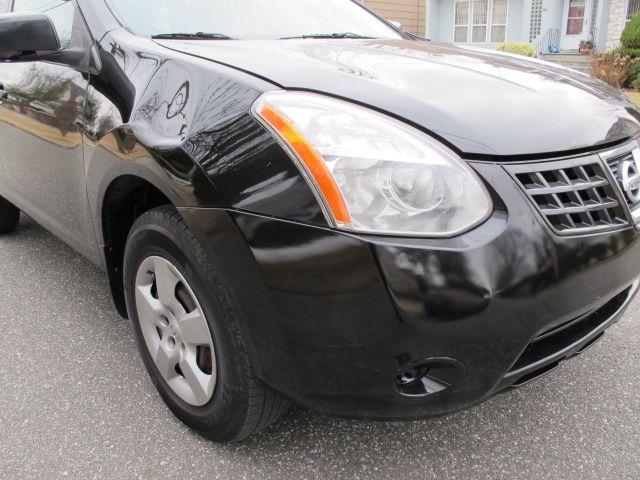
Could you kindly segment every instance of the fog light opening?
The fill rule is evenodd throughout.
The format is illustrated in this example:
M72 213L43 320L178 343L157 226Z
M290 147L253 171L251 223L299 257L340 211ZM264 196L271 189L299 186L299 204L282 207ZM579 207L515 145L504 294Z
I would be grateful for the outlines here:
M431 358L409 364L407 364L399 370L394 380L396 391L402 396L418 398L425 397L448 390L462 381L465 369L460 363L452 359L444 358Z
M429 369L428 366L424 366L420 367L413 367L403 372L398 376L396 381L400 385L409 385L420 381L423 377L427 375Z

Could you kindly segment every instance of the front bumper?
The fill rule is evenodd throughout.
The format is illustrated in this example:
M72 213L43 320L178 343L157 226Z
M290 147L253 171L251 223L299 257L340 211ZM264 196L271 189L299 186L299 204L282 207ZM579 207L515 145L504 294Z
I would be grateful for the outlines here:
M454 239L408 239L354 235L250 214L220 210L185 209L182 214L201 237L240 311L241 323L258 373L265 382L307 407L330 414L384 418L414 418L449 413L474 404L507 387L520 385L554 368L561 361L584 350L620 317L637 291L636 279L640 274L640 245L635 227L582 236L558 236L551 231L501 166L481 163L473 165L491 187L496 207L494 214L484 225Z

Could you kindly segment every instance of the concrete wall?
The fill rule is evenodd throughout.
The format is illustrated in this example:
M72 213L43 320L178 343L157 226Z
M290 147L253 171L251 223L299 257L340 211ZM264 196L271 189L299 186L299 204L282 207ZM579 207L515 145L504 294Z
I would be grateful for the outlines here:
M405 31L415 34L425 36L426 16L426 6L427 0L364 0L364 4L375 11L382 16L390 20L396 21L401 23Z

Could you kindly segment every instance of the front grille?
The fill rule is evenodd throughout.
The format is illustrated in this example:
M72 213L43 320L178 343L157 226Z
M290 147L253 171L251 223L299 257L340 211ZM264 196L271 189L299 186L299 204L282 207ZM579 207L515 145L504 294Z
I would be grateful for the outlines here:
M633 213L640 211L640 200L636 201L632 200L624 191L623 180L623 174L622 170L627 163L634 163L634 158L631 151L627 151L622 153L617 154L613 153L608 157L605 153L604 157L613 176L618 183L628 206L635 219L637 215Z
M505 167L518 182L551 227L557 232L563 234L572 234L619 228L628 225L627 217L615 189L610 182L603 165L595 155L588 157L551 162L514 165Z

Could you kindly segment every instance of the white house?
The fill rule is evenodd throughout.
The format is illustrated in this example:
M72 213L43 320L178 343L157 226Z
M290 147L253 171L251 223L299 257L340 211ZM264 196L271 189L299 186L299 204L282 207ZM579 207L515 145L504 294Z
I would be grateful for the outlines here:
M592 41L599 52L618 47L620 35L628 19L640 9L640 0L364 0L365 4L387 17L404 24L408 31L436 40L471 45L484 48L494 48L505 40L512 40L536 45L540 53L548 53L550 45L565 51L577 50L582 40Z
M536 45L541 53L548 52L550 46L554 46L561 50L577 50L581 41L593 41L597 50L602 51L616 47L627 19L637 11L640 6L640 0L427 0L427 36L433 39L471 44L482 47L494 47L506 40L513 40Z

